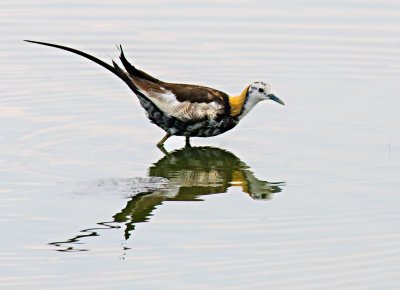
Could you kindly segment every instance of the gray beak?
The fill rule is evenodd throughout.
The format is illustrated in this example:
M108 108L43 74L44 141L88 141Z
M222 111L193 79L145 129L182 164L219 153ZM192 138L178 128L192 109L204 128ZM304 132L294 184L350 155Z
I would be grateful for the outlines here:
M283 101L273 94L269 94L267 95L269 98L270 99L277 102L278 103L282 105L285 105Z

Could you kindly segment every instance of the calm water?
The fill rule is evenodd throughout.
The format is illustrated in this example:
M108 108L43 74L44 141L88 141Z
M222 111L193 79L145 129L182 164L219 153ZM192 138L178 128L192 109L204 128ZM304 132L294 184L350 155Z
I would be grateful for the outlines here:
M400 5L398 1L350 0L346 1L154 1L32 1L3 0L0 4L0 231L0 289L257 289L377 289L399 289L400 243ZM122 43L129 59L141 68L164 80L203 84L237 95L251 81L260 80L272 83L274 91L287 105L261 103L232 131L214 138L192 140L193 149L182 149L184 138L170 138L165 148L171 153L166 156L153 145L164 135L162 131L147 121L137 100L126 85L105 70L77 56L51 48L24 43L23 39L53 42L81 49L108 61L119 55L115 45Z

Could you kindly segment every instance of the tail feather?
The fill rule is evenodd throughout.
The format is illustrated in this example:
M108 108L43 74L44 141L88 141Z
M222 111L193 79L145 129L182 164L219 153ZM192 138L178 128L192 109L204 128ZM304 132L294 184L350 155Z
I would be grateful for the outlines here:
M124 82L128 83L127 84L131 89L137 96L147 98L139 89L132 81L127 75L123 69L121 69L115 61L112 61L114 67L113 67L117 72L119 74L123 74L129 80Z
M86 58L102 66L121 78L123 77L114 67L95 57L83 52L76 49L70 48L68 47L55 44L48 43L36 41L28 40L24 40L24 41L37 44L53 47L68 51L77 54Z
M129 63L124 54L122 46L121 45L119 46L120 52L120 59L124 67L128 73L131 77L136 77L150 81L155 83L160 84L163 82L156 78L155 78L148 74L138 69Z
M140 91L133 83L128 74L122 69L113 61L113 66L112 66L105 62L97 58L79 50L60 45L42 42L37 41L25 40L27 42L48 46L57 48L71 52L84 57L100 65L113 73L125 82L136 94L146 98ZM121 51L121 60L130 75L132 73L128 71L127 66L131 71L135 70L141 72L128 63L124 55L120 45Z

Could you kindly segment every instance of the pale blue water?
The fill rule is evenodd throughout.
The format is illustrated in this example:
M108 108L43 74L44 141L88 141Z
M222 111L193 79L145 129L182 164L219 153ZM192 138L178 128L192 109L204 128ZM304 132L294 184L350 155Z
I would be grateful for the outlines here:
M399 289L400 245L399 180L400 106L400 4L396 1L205 1L95 1L7 1L0 2L0 222L0 289L9 289L380 289ZM122 44L129 59L137 66L162 79L179 82L204 84L234 94L240 93L249 82L259 80L271 82L274 92L288 104L284 107L274 103L261 103L232 131L214 138L193 140L192 145L212 147L183 151L183 138L170 138L166 150L174 152L169 159L153 145L164 135L161 130L148 122L136 98L122 82L100 67L70 53L22 42L24 38L73 46L108 61L118 56L115 44Z

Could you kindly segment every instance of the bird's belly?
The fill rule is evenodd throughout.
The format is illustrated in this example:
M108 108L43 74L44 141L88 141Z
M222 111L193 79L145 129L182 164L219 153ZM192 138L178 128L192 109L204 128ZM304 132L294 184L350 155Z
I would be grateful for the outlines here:
M229 116L220 117L213 120L207 119L196 121L182 121L174 117L165 114L156 106L150 101L148 99L139 97L140 103L145 110L148 118L155 124L165 131L177 136L204 137L209 137L221 134L231 129L237 125L238 120Z
M225 117L227 118L222 118L218 120L205 120L193 123L187 124L185 130L174 135L186 136L197 137L209 137L218 135L223 133L231 129L237 125L237 121L230 117Z

